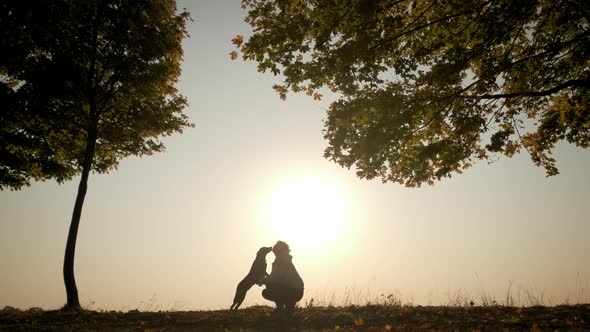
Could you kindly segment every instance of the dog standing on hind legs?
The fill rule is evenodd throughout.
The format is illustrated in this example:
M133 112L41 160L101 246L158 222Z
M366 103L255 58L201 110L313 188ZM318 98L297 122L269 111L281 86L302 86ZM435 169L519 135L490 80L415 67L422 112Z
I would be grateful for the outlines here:
M261 247L258 251L255 259L248 274L244 278L236 287L236 291L233 302L229 310L237 310L238 308L244 300L247 292L255 284L260 284L261 280L269 274L266 271L267 266L266 259L266 255L272 251L272 247Z

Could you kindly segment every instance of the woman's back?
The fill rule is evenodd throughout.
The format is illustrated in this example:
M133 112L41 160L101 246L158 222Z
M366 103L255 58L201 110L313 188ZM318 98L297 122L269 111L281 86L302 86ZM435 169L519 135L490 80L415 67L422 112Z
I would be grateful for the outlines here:
M276 256L275 260L272 264L272 270L270 275L267 280L268 283L274 283L297 289L304 288L304 284L303 281L292 262L292 256L287 253L283 253Z

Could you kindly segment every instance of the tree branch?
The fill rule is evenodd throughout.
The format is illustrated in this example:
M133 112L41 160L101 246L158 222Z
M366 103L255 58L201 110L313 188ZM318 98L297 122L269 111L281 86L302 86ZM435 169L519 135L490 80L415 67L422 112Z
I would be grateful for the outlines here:
M376 49L386 47L392 44L399 38L412 33L428 27L439 23L445 20L465 15L470 13L472 11L464 11L456 14L451 15L443 17L427 23L421 25L409 30L401 32L392 38L384 42L384 43L373 46L371 49ZM409 28L416 20L415 20L405 28Z
M569 80L547 90L541 91L536 91L518 92L503 94L498 94L475 96L462 96L463 98L472 99L498 99L503 98L526 97L539 97L548 96L560 91L566 88L571 87L590 87L590 80Z

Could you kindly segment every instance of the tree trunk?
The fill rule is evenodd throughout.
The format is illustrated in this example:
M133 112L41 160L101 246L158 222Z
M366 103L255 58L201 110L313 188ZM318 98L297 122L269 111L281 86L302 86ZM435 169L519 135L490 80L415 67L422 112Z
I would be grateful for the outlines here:
M76 198L70 226L68 234L65 252L63 270L63 274L67 298L66 309L79 310L81 309L74 273L74 260L77 236L82 210L87 189L87 185L89 174L91 170L94 156L97 137L97 126L98 120L95 114L96 106L91 101L86 145L82 168L82 173Z
M87 184L93 161L98 133L98 117L97 106L95 96L95 86L96 62L98 34L100 16L97 11L94 16L93 35L93 49L91 55L91 62L86 84L87 87L86 94L88 105L88 122L86 146L83 159L82 172L73 212L67 240L64 258L63 273L67 299L66 308L72 310L80 310L81 308L74 273L74 266L75 250L78 230L83 206L87 190Z

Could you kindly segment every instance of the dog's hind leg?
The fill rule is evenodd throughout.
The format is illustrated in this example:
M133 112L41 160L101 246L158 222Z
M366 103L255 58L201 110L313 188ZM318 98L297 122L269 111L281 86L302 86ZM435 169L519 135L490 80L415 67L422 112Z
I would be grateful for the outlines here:
M239 306L241 305L245 298L245 292L243 293L240 292L239 295L237 292L234 300L234 301L231 307L230 306L230 310L238 310Z
M230 310L237 310L240 305L241 305L245 298L247 290L245 291L240 287L238 286L237 290L236 288L236 293L234 298L232 306L231 305Z
M234 308L229 310L238 310L239 306L242 304L243 300L243 299L241 300L237 302L236 302L231 306Z

